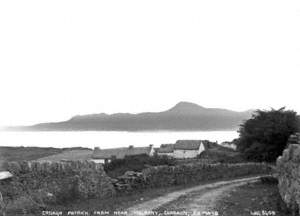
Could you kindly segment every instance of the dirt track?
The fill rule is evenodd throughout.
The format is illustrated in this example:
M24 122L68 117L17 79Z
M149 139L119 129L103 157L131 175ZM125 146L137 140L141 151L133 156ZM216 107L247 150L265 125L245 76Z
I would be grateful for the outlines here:
M214 183L197 186L190 188L181 190L164 195L152 200L147 201L143 203L133 206L127 209L128 215L133 216L137 216L146 215L142 213L153 211L162 207L165 210L185 210L199 212L207 211L212 210L214 206L216 201L221 198L236 187L249 183L254 182L259 180L260 176L256 177L252 177L246 178L227 181L221 181Z

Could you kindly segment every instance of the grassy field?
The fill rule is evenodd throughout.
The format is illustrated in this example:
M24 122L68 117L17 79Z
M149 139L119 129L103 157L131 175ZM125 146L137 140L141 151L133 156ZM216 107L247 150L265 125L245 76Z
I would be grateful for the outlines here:
M14 161L31 160L35 160L39 158L44 157L51 155L60 153L64 150L56 148L49 148L29 147L0 147L0 154L1 160L8 161Z
M38 161L53 161L70 160L86 160L91 159L91 156L93 152L93 150L86 149L88 150L66 150L61 153L56 154L45 157L39 158Z
M71 151L74 151L73 158L76 158L84 153L87 154L87 152L91 152L92 150L90 149L78 147L74 148L55 148L49 147L45 148L37 147L7 147L4 146L0 147L0 166L1 164L1 160L2 162L7 161L7 162L12 161L25 161L38 160L38 159L60 154ZM57 155L60 156L62 155Z

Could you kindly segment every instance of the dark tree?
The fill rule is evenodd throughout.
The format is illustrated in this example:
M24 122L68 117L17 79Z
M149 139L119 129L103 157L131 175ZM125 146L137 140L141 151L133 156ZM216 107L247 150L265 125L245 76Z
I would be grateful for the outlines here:
M278 156L282 154L282 152L286 146L287 141L290 135L298 131L299 125L297 113L291 110L287 110L286 111L284 107L278 110L272 109L270 111L260 110L256 110L250 119L246 121L240 126L239 133L239 138L237 144L237 148L248 160L257 161L264 161L271 162L275 161Z

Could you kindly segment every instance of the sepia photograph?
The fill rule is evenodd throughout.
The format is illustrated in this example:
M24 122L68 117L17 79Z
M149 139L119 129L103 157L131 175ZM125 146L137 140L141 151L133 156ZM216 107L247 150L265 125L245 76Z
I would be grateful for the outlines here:
M0 0L0 216L300 216L300 1L264 0L108 0Z

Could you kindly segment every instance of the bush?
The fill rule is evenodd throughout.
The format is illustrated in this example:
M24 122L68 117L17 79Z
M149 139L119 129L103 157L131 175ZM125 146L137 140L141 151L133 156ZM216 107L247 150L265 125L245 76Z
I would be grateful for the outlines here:
M230 149L231 150L226 150L212 149L208 149L210 150L206 150L199 155L198 156L197 158L202 159L209 159L215 163L217 162L224 163L240 163L245 162L245 161L241 155L241 154Z
M156 155L152 157L151 157L147 155L137 155L135 156L127 156L123 159L117 159L113 160L109 163L104 165L104 169L109 176L115 178L122 175L127 171L132 171L139 172L148 167L149 166L153 166L166 165L171 166L176 164L176 159L165 156L160 156Z
M278 156L282 154L282 152L286 146L289 136L299 130L299 124L296 112L289 110L285 110L285 108L280 108L282 109L276 110L266 111L258 110L253 114L251 118L241 125L239 132L239 139L237 143L237 150L241 152L247 160L256 161L264 161L271 162L275 161Z

